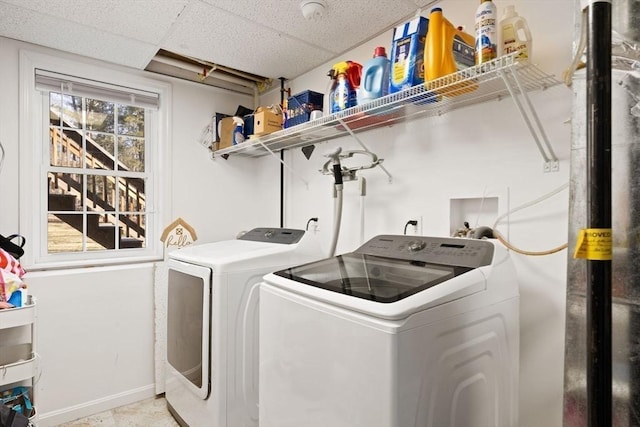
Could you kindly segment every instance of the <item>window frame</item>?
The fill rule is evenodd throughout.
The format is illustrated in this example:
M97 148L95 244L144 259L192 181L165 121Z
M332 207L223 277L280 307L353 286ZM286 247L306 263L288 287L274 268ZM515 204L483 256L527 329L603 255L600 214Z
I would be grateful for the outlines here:
M19 185L20 211L19 232L31 243L20 263L30 270L103 265L127 264L160 260L164 259L164 248L160 240L163 225L169 223L170 201L169 188L170 166L170 144L171 84L146 77L143 72L132 71L124 72L114 66L93 61L53 56L29 50L20 50L20 180ZM47 238L48 189L45 183L49 165L49 93L36 90L35 77L36 69L42 69L83 79L157 93L160 99L158 109L145 109L145 137L148 138L145 150L145 166L148 170L146 212L145 247L68 253L48 253Z

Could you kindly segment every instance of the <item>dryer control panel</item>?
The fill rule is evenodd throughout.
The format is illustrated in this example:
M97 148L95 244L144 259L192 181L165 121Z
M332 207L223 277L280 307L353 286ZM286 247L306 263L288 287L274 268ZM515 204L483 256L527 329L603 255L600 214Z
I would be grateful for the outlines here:
M475 268L491 264L494 253L494 243L484 240L461 238L445 238L418 236L396 235L380 235L371 239L354 252L357 253L413 261L463 267Z
M241 240L245 240L263 242L285 244L293 244L298 243L303 236L305 232L304 230L281 228L264 228L254 228L237 239Z

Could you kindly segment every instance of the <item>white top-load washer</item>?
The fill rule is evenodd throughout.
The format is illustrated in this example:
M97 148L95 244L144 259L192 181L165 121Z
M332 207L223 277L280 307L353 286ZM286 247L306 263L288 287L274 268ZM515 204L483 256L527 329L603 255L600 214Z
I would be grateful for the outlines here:
M260 288L260 334L259 411L260 427L442 427L517 426L518 417L519 295L515 269L507 251L490 240L381 235L372 239L354 252L267 274Z
M180 424L195 427L254 427L258 425L258 344L259 298L258 285L265 273L322 258L322 252L314 237L302 230L274 228L255 228L237 239L187 247L170 253L168 263L167 337L167 357L165 395L169 410Z

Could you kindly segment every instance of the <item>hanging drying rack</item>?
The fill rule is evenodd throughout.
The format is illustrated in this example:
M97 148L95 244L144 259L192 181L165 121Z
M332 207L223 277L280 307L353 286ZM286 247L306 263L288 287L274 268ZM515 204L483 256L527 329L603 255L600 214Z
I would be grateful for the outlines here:
M558 171L558 159L549 141L534 107L528 95L532 91L543 90L561 83L557 78L542 71L530 61L518 62L513 54L495 59L484 64L468 68L432 81L424 85L420 85L335 113L260 137L252 137L240 144L211 152L212 158L221 157L226 158L231 154L249 157L258 157L270 154L279 159L275 152L281 150L307 146L347 135L352 136L365 150L370 151L355 134L368 130L416 119L442 115L459 108L511 96L534 140L544 161L544 172ZM391 175L383 169L390 179Z

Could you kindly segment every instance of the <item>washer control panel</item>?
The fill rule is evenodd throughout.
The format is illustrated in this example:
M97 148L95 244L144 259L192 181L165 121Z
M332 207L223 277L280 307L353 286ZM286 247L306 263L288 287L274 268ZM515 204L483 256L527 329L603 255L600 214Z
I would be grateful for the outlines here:
M426 242L423 240L411 240L413 241L409 241L407 245L407 249L411 252L416 252L422 250L426 247Z
M429 263L475 268L491 264L494 252L494 246L492 242L484 240L461 238L445 238L418 236L394 235L381 235L373 238L357 249L355 253Z
M254 228L237 239L241 240L245 240L263 242L285 244L293 244L298 243L303 236L305 232L304 230L280 228Z

